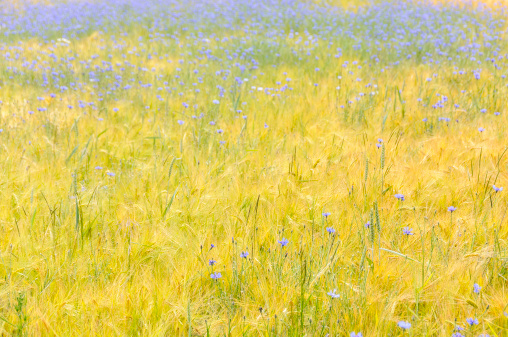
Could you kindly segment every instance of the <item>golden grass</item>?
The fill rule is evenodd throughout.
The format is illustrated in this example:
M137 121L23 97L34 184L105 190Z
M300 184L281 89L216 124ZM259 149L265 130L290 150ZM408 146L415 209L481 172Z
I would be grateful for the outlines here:
M32 86L2 84L0 170L1 334L117 336L136 335L154 336L205 335L308 335L346 336L351 331L363 331L364 336L394 336L402 333L395 323L400 320L412 321L412 336L449 336L456 322L464 326L466 317L480 317L480 324L470 336L483 332L506 337L508 324L506 316L508 266L505 192L494 193L491 185L508 186L506 87L498 87L497 101L484 100L488 114L478 116L472 97L462 110L450 111L451 123L438 122L439 112L430 112L415 101L419 96L434 97L437 91L452 97L465 97L485 85L493 87L487 75L478 82L443 78L428 85L422 95L421 80L433 75L431 67L412 65L372 75L366 66L355 72L365 80L356 84L356 76L345 76L339 84L335 76L314 77L307 69L262 67L263 76L244 84L242 114L236 114L229 102L205 108L207 119L194 121L180 108L185 100L173 95L160 102L154 98L157 93L135 88L117 102L101 103L98 110L77 108L76 100L96 101L97 95L69 91L54 98ZM275 80L284 80L282 70L291 78L295 94L285 98L271 97L258 90L248 93L251 85L270 87ZM99 34L71 42L71 48L84 60L99 52L103 60L108 52L96 50L105 37ZM346 91L367 93L346 118L339 104L347 99ZM153 59L142 66L175 73L176 65ZM323 58L315 64L332 75L341 71L340 63L330 64ZM24 55L33 58L48 47L31 41ZM219 281L211 280L208 259L218 260L214 270L223 273ZM48 112L27 115L37 104L48 107ZM337 288L341 299L331 300L326 292ZM27 299L20 312L14 309L20 295ZM402 236L402 227L411 227L416 235ZM404 106L393 94L403 87ZM368 220L375 229L378 213L380 231L364 228ZM209 95L192 102L206 107ZM289 245L282 249L276 240L287 238ZM479 295L472 292L474 282L483 287ZM69 48L62 46L54 52L61 57ZM406 200L399 203L393 194L404 193ZM384 150L375 146L378 138L383 138ZM337 234L331 237L324 228L333 227ZM75 71L88 71L75 61ZM446 207L457 206L452 218ZM422 123L423 117L434 117L434 122ZM239 258L242 251L249 251L248 259ZM371 80L378 88L363 88ZM126 60L140 64L132 54ZM354 54L342 58L354 62ZM175 122L186 117L184 126ZM218 125L207 125L212 118ZM33 98L43 95L39 103Z

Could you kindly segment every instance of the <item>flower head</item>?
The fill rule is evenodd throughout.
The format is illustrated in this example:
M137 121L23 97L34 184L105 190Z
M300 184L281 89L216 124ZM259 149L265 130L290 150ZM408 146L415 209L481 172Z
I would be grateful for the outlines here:
M326 218L332 214L329 212L324 212L322 213L323 217L325 217Z
M332 227L327 227L326 230L329 234L331 234L335 233L335 229Z
M222 277L222 276L220 272L215 272L210 275L210 276L213 280L217 280Z
M481 286L480 286L476 283L473 285L473 289L474 293L479 294L481 290Z
M411 228L407 227L404 227L402 230L404 235L414 235L414 233L413 233Z
M339 298L340 296L340 295L336 293L336 289L333 290L328 292L327 294L332 298Z
M209 262L210 267L211 266L215 265L215 264L217 261L213 259L210 259Z
M396 194L393 196L401 201L404 201L405 199L404 195L402 194Z
M285 238L281 239L283 240L278 240L278 243L282 246L280 247L285 247L289 242L290 241Z
M478 319L476 318L467 318L466 321L469 325L473 326L474 325L478 325L479 323Z
M450 212L454 212L457 208L453 206L450 206L446 209Z
M499 192L503 190L503 187L497 187L494 185L493 184L493 189L497 192Z
M350 337L363 337L362 333L361 332L355 333L356 332L351 332L350 335Z
M246 257L250 254L246 251L244 253L243 251L240 255L240 257L244 258L248 258Z
M407 329L411 328L411 323L404 321L399 321L397 324L400 328L404 330L409 330Z

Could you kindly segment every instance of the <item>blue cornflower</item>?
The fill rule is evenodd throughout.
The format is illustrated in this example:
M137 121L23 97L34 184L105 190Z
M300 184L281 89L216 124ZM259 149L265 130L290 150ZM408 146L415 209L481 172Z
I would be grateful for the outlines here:
M183 120L179 120L177 121L179 125L183 125L185 122Z
M476 283L473 285L473 289L474 293L479 294L481 290L481 286L480 286Z
M464 335L459 332L456 332L452 334L451 337L465 337Z
M367 228L370 228L371 224L370 221L367 221L364 226Z
M111 177L114 177L115 175L115 173L111 172L107 172L107 175Z
M95 169L97 170L101 170L104 168L100 166L96 166Z
M469 325L473 326L474 325L478 325L479 323L478 319L476 318L467 318L466 321Z
M447 210L450 212L454 212L457 208L453 206L449 206Z
M486 130L482 127L481 127L477 129L479 130L477 131L482 132Z
M217 261L213 259L210 259L209 261L209 265L212 266L214 266L215 265Z
M326 229L329 234L331 234L335 233L335 229L332 227L327 227Z
M215 247L217 247L213 244L212 245L211 243L210 250L214 248Z
M493 189L497 192L499 192L503 190L503 187L497 187L494 185L493 184Z
M413 233L411 228L407 227L404 227L402 230L404 235L414 235L414 233Z
M411 323L404 321L399 321L397 324L398 326L404 330L409 330L407 329L411 328Z
M332 298L339 298L340 296L340 295L336 293L336 289L333 290L328 292L327 294Z
M247 251L246 252L242 252L240 255L240 257L244 258L248 258L247 257L249 254Z
M278 243L282 246L280 247L285 247L289 242L286 238L282 238L284 239L278 241Z
M211 278L214 280L217 280L222 277L221 273L219 272L215 272L211 274Z
M356 332L351 332L350 335L350 337L363 337L362 333L361 332L355 333Z
M322 215L326 218L330 215L332 214L329 212L323 212Z
M402 194L396 194L393 196L401 201L404 201L405 199L404 195Z

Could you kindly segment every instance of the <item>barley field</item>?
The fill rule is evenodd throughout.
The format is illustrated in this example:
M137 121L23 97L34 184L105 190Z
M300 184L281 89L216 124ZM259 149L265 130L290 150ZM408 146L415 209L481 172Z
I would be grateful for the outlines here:
M504 187L508 187L508 3L492 1L321 1L301 0L67 0L3 0L0 9L0 336L464 336L508 336L508 201Z

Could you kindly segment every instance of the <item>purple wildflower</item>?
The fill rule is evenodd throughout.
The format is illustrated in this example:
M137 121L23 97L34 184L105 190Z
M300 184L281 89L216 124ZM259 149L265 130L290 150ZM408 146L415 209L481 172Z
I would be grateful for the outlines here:
M278 241L278 243L282 246L280 247L285 247L289 242L290 241L285 238L282 238L284 239Z
M466 321L469 325L473 326L474 325L478 325L479 323L478 319L476 318L467 318Z
M401 201L404 201L405 199L404 195L402 194L396 194L393 196Z
M340 295L336 293L336 289L335 289L331 291L330 291L327 293L331 298L336 299L334 298L339 298L340 296Z
M211 274L211 278L214 280L217 280L222 277L221 273L219 272L215 272Z
M400 328L404 330L409 330L407 329L411 328L411 323L404 321L399 321L397 324Z
M404 227L402 230L404 235L414 235L414 233L413 233L411 228L407 227Z

